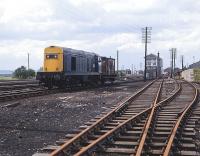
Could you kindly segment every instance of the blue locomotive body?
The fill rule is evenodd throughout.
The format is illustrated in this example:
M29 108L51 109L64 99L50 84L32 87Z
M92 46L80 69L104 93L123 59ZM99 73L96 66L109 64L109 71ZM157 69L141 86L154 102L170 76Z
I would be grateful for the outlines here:
M83 84L99 83L103 83L106 81L114 81L116 76L115 71L115 60L111 58L102 57L96 54L97 53L86 52L81 50L77 50L69 48L57 47L52 46L47 48L46 49L44 63L44 67L42 72L38 72L37 74L37 78L40 82L44 83L47 87L51 88L54 86L58 86L62 88L75 84L80 84L85 85ZM54 49L59 49L57 50L62 51L58 54L62 56L53 57L51 56L56 55L59 53ZM47 56L51 55L50 56L52 57L45 57ZM54 59L53 62L50 58ZM54 69L53 71L49 69ZM47 61L51 61L50 63ZM52 67L52 63L54 67ZM54 60L57 59L59 60Z

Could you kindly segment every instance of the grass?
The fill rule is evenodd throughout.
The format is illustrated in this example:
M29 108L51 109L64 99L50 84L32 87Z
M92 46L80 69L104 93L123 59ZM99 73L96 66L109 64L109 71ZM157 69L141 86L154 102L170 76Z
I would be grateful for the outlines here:
M17 80L17 79L12 77L0 76L0 80Z

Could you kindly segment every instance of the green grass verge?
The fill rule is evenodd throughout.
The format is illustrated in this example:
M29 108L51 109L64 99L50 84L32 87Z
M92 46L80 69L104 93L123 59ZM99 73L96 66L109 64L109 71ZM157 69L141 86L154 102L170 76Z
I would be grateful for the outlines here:
M0 80L18 80L16 78L10 77L0 76Z

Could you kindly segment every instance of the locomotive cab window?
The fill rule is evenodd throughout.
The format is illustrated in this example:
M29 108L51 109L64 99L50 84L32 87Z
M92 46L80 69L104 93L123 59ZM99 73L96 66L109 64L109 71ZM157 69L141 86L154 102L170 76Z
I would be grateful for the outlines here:
M46 59L58 59L58 55L56 54L47 54L46 57Z

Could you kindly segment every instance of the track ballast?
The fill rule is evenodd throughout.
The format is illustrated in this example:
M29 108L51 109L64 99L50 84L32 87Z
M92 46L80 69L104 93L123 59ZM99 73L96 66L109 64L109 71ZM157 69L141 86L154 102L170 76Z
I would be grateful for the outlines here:
M90 121L73 133L66 135L67 137L56 142L56 145L44 147L40 152L34 155L48 155L52 156L77 155L75 156L84 155L138 155L172 155L178 151L175 150L178 137L184 128L183 123L187 117L189 110L192 109L194 104L196 103L198 92L195 86L185 81L179 82L172 80L159 80L152 82L121 104L118 104L109 111L111 112L105 112L101 115Z

